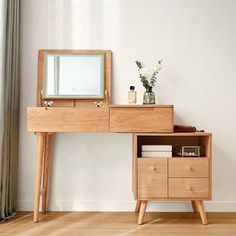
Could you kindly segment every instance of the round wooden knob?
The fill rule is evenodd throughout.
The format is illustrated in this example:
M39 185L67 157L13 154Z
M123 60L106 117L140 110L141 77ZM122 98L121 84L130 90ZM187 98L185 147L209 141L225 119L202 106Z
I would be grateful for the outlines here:
M190 172L193 168L191 166L187 166L187 168Z
M156 171L156 167L155 166L151 166L151 170Z
M192 188L191 186L187 186L187 190L190 190L191 192Z

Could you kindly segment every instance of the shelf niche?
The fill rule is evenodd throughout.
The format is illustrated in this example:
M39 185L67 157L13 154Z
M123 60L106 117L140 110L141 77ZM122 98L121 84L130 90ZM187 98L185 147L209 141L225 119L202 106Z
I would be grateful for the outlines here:
M141 157L142 155L141 156L142 145L172 145L172 157L177 158L181 157L177 155L177 147L180 146L200 146L200 157L205 157L209 158L211 155L210 145L209 144L210 140L209 135L196 135L188 135L188 133L187 133L183 136L182 132L180 136L176 135L172 136L158 134L156 135L138 135L137 140L137 157ZM188 157L191 158L200 158L198 157Z

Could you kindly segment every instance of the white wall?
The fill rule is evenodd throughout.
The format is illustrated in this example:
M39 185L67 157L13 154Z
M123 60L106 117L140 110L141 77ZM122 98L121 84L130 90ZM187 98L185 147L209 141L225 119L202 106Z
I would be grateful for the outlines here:
M235 105L236 99L236 13L236 0L129 0L125 1L113 0L22 0L21 72L22 74L21 93L20 140L19 178L18 202L20 210L32 210L33 202L35 175L35 136L26 132L26 107L36 105L37 51L42 48L59 49L111 49L113 53L113 104L126 103L129 85L136 85L140 104L142 100L143 89L139 80L134 60L139 59L150 65L162 57L164 66L156 90L159 104L175 104L175 123L195 125L200 129L204 129L213 133L213 201L206 204L209 211L236 211L236 158L235 154L236 138L236 109ZM131 210L134 205L131 189L131 134L58 134L55 141L56 148L54 153L50 195L50 210ZM190 210L190 206L186 204L168 203L150 204L149 209L167 211Z

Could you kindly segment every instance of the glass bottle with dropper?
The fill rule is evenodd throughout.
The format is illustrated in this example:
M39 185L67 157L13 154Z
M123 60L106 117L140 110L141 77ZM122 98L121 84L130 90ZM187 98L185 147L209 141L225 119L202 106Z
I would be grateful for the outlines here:
M137 94L136 96L135 86L130 86L130 91L128 93L128 103L132 104L136 104L137 100Z

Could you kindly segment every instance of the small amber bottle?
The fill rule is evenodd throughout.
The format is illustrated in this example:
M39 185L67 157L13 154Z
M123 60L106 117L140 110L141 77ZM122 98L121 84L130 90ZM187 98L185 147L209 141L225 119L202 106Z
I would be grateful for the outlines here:
M133 104L135 104L137 99L136 97L136 93L135 88L134 86L130 86L130 91L128 93L128 103Z

